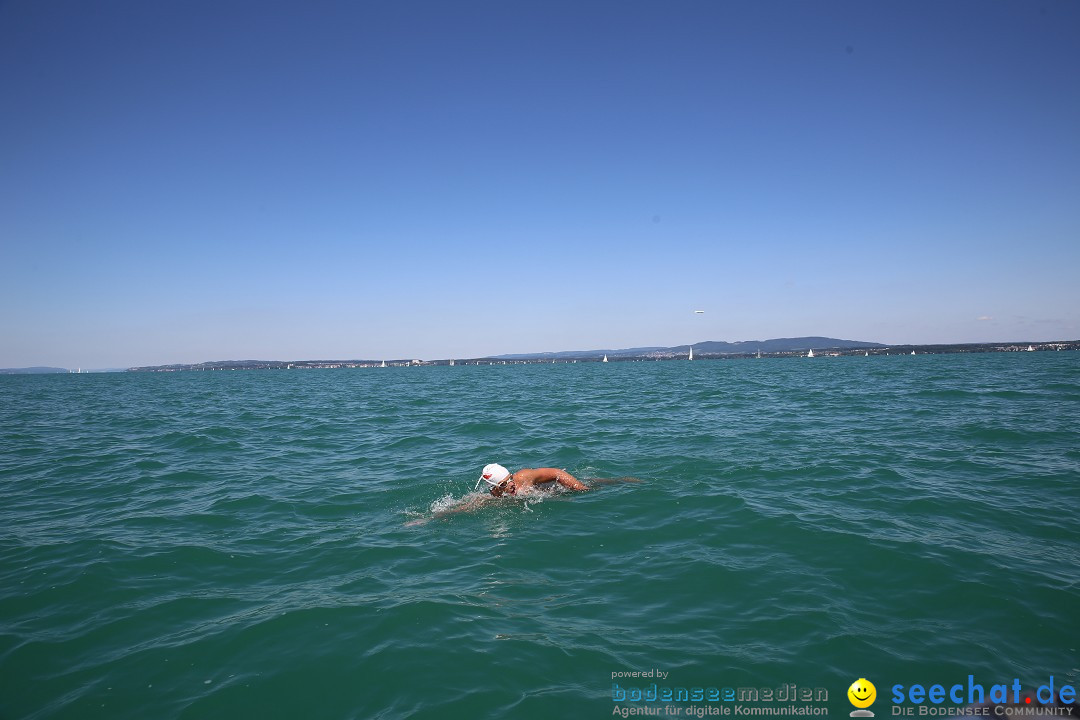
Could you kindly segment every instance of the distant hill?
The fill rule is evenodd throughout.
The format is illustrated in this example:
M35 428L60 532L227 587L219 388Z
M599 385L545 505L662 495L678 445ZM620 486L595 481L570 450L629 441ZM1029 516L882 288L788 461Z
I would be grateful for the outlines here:
M885 348L884 344L862 341L858 341L821 337L801 337L731 342L721 341L705 341L693 344L694 352L700 354L721 354L725 353L740 354L760 352L772 353L805 351L811 349L860 349ZM690 344L671 347L642 347L622 349L602 349L583 351L570 351L506 355L497 356L497 359L513 360L538 358L561 359L584 358L605 355L612 357L658 355L689 353Z
M617 350L607 349L580 351L568 351L501 355L492 357L496 359L516 360L521 359L552 359L593 357L605 354L613 356L646 355L652 353L661 353L670 352L672 348L658 347L639 347Z
M882 348L887 346L882 344L862 341L856 341L814 336L815 337L783 338L759 341L754 340L734 342L710 341L694 344L695 352L708 353L744 353L761 351L766 352L789 352L813 349L861 349Z
M26 368L8 368L0 369L0 374L43 374L66 373L70 372L67 368L45 367L28 367Z

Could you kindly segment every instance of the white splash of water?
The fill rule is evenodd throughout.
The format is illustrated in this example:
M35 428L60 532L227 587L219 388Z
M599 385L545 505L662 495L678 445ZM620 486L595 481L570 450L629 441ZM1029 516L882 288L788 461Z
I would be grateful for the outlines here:
M456 499L452 494L448 493L447 494L433 501L430 506L430 512L434 513L449 510L461 504L466 501L468 495Z

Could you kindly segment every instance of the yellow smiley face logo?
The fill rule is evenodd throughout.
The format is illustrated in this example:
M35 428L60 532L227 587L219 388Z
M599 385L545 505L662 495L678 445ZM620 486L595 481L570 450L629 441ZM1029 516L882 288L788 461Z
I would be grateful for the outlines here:
M851 685L848 690L848 697L853 706L857 708L866 708L873 704L876 698L876 688L872 683L864 678L860 678Z

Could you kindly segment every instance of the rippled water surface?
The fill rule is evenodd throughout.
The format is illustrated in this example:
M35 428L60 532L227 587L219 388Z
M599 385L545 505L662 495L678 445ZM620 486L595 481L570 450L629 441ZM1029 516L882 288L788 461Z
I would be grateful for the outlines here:
M0 718L258 718L610 718L613 672L661 668L677 686L826 686L832 716L847 716L846 687L857 677L876 678L880 695L892 684L984 678L1080 681L1080 524L1080 354L1050 353L509 366L0 377ZM591 492L499 501L474 511L432 516L468 501L480 468L491 461L515 468L558 465L583 478L640 477Z

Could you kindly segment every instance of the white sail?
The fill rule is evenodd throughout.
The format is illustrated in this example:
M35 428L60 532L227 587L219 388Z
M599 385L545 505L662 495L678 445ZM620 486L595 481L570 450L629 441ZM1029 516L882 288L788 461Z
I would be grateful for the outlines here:
M811 358L815 357L814 356L813 350L811 349L810 349L806 357Z
M609 362L607 357L606 354L603 357L602 362L606 363Z
M693 350L692 346L690 346L689 355L688 359L692 361L693 359Z

